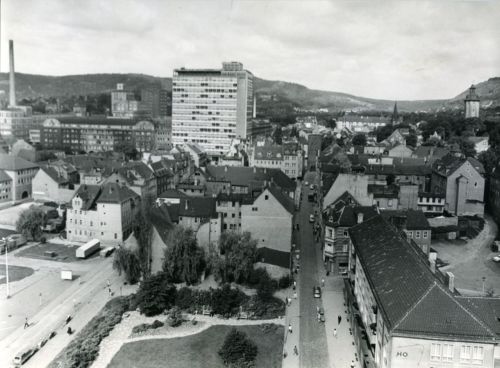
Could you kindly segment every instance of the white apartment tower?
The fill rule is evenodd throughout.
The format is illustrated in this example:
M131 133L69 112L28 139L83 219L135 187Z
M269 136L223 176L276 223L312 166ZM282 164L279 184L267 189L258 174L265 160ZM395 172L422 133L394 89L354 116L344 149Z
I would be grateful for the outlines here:
M224 154L230 149L231 143L235 138L246 139L253 112L253 74L243 68L242 62L224 62L221 69L187 69L183 68L174 70L172 92L172 144L177 145L183 145L187 143L196 143L201 147L211 156L219 156Z

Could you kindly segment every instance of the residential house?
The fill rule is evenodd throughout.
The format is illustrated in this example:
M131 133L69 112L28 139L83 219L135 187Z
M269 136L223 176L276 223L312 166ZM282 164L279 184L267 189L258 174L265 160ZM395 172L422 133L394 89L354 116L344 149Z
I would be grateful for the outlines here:
M261 194L256 197L252 203L241 205L241 229L243 232L248 231L257 242L260 263L275 277L289 273L291 264L292 229L294 212L294 204L293 200L274 185L269 185L264 188Z
M150 264L150 270L153 275L163 270L164 255L169 242L169 237L174 226L169 214L166 203L162 205L155 205L148 212L148 217L152 227L151 245Z
M444 147L426 146L419 146L415 148L412 154L412 157L417 158L424 159L425 163L431 165L437 160L447 155L450 151L449 149Z
M405 145L406 144L396 144L398 145L391 146L386 148L385 152L387 152L387 156L391 157L395 157L406 158L412 157L413 151L410 147Z
M329 206L337 201L344 193L346 191L362 206L373 206L373 195L368 192L368 176L360 174L346 174L340 173L333 182L330 188L323 199L323 209L325 209Z
M12 178L8 175L2 170L0 170L0 205L4 203L10 203L12 200Z
M455 290L453 273L445 275L427 264L419 249L406 241L399 231L380 216L376 216L352 227L349 231L352 246L350 256L350 277L344 285L348 318L361 366L392 368L397 367L413 368L422 367L448 367L476 366L493 368L498 354L499 327L497 318L500 310L500 298L462 297Z
M249 165L258 167L280 169L290 178L295 179L302 177L303 165L303 161L304 159L302 153L298 144L290 143L280 145L272 144L260 145L256 145L252 148L251 152Z
M84 184L79 187L71 202L71 207L67 210L66 228L68 240L73 241L87 242L89 239L96 238L107 244L119 245L133 232L133 226L140 204L141 199L139 195L126 186L116 183L107 183L101 186Z
M118 183L129 186L134 191L143 199L149 198L156 199L157 195L157 181L153 171L147 165L140 161L130 161L122 166L114 170L114 171L110 176L105 179L104 183Z
M208 156L206 151L201 148L198 144L194 143L187 143L182 146L185 151L186 152L190 154L196 167L205 167L209 161Z
M489 148L489 137L487 136L472 136L467 138L467 142L468 141L474 144L474 148L477 154L479 154L488 150Z
M337 121L337 128L340 130L348 130L355 133L367 133L375 131L376 129L387 125L391 123L391 117L373 116L366 116L349 114L339 118Z
M382 209L397 209L399 206L399 187L393 184L389 185L368 184L367 190L371 198L373 198L373 204Z
M216 201L216 209L217 213L221 214L222 222L222 231L241 231L242 223L242 213L241 209L242 205L254 203L251 195L244 194L222 193L217 194Z
M481 163L474 158L458 157L450 154L437 161L432 165L432 177L431 181L432 187L432 192L446 195L445 200L445 210L458 216L463 215L478 215L483 216L484 212L484 194L485 188L484 169Z
M390 136L386 138L386 139L382 142L389 146L406 145L406 139L409 135L409 131L406 127L406 129L396 129L392 132Z
M34 177L39 169L39 165L18 157L0 153L0 170L1 170L12 179L11 186L11 200L15 202L26 199L32 198L32 181Z
M41 165L40 169L34 177L32 182L33 192L33 197L35 200L46 201L53 201L59 203L67 203L71 201L79 184L79 178L78 173L73 166L62 161L52 163L48 163L44 165Z
M156 162L152 162L149 166L153 171L155 175L157 184L157 194L158 196L162 193L171 188L175 188L175 183L174 178L175 176L169 167L170 166L163 161L165 160L161 160Z

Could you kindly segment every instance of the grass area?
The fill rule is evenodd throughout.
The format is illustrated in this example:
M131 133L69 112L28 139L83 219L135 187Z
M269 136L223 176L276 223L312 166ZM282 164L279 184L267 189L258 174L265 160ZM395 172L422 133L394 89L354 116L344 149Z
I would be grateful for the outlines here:
M168 339L157 339L138 341L125 344L113 358L107 368L133 368L137 367L146 368L166 367L171 368L218 368L224 366L217 352L223 344L225 336L234 326L216 325L198 334L183 337ZM276 327L265 331L262 325L253 325L251 326L236 326L237 330L245 332L248 337L258 346L258 353L254 367L281 368L284 330L283 326L272 325Z
M34 272L35 271L31 268L19 266L15 266L9 265L9 282L12 282L21 280L26 277L31 276ZM4 284L6 281L5 274L6 276L5 264L0 264L0 284Z
M80 246L66 245L53 243L47 242L48 243L35 245L21 250L15 255L19 257L24 257L56 261L65 262L72 262L81 261L82 259L76 257L76 249ZM55 257L50 257L52 256L46 254L46 252L55 252ZM98 252L93 255L90 258L98 256Z

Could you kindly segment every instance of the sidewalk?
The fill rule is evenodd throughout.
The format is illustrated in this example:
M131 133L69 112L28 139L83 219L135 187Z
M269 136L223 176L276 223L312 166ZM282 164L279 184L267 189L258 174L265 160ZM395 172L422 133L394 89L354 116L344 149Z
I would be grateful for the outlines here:
M327 339L328 348L330 360L330 368L350 368L353 360L354 362L354 367L361 368L357 359L355 346L353 338L349 330L349 326L347 310L344 304L343 287L343 278L338 275L325 276L325 286L323 289L323 303L325 311ZM336 328L338 336L334 337L333 332ZM338 316L341 316L341 321L338 325Z
M284 347L283 356L288 355L283 358L282 368L298 368L300 362L299 355L294 354L294 346L297 346L297 350L299 347L300 325L300 302L299 304L300 293L297 286L297 298L293 299L293 291L290 287L288 295L292 300L291 305L286 307L285 332ZM288 327L291 322L293 332L289 333ZM300 354L300 351L297 352ZM297 284L298 286L298 279Z

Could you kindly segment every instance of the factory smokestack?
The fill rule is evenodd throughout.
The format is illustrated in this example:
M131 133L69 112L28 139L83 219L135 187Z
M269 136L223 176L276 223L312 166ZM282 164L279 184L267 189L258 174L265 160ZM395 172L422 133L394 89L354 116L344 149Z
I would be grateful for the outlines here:
M9 88L10 86L9 93L9 105L12 106L16 106L15 86L15 82L14 57L14 47L13 40L9 40L9 55L10 71Z

